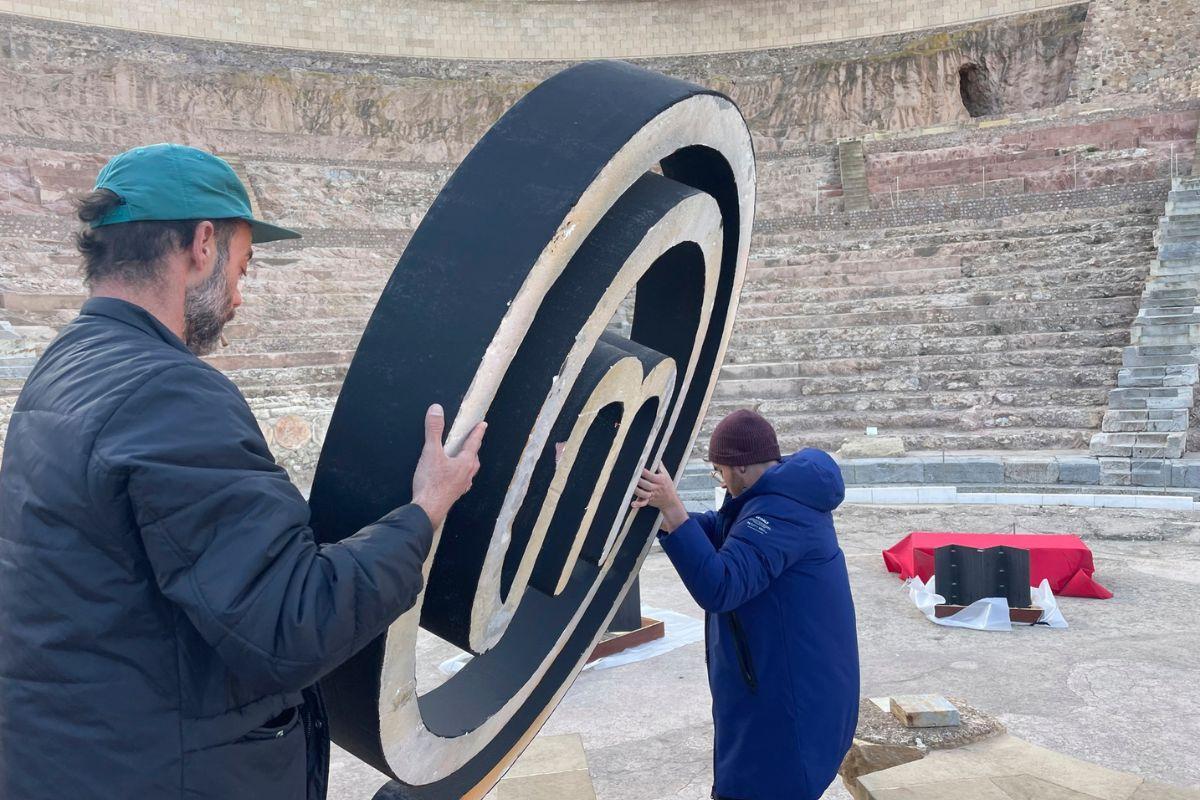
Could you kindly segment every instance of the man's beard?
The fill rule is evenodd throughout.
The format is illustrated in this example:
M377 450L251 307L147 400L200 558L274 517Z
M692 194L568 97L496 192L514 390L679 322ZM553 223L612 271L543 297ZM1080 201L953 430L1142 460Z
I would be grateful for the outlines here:
M217 259L211 275L201 284L185 291L185 345L197 356L207 355L213 351L220 339L223 326L234 317L232 296L226 274L226 268L229 256L229 245L217 243Z

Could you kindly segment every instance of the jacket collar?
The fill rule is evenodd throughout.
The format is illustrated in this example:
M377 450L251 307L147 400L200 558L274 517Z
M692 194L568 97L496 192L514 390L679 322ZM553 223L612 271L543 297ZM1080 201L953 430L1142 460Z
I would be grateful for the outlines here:
M785 456L779 463L764 472L756 482L736 497L728 495L719 512L726 514L737 514L744 505L751 499L761 494L771 493L766 491L769 487L766 479L782 466L792 456Z
M80 316L96 316L109 318L128 325L150 336L158 338L175 348L187 353L191 353L182 340L150 313L142 307L117 298L107 297L93 297L85 301L80 311Z

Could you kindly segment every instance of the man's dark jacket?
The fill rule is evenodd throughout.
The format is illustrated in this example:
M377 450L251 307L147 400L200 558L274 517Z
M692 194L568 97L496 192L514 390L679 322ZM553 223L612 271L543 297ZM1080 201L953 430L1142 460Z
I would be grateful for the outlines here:
M11 417L0 475L0 798L7 800L210 798L222 800L289 800L324 796L329 745L317 694L306 688L366 644L415 601L433 532L428 517L415 505L404 506L336 546L315 544L306 502L274 460L242 395L226 377L191 354L177 337L142 308L115 299L93 298L45 352L25 385Z
M859 703L859 668L855 616L845 559L837 541L831 513L844 499L844 485L838 465L825 452L806 448L765 473L747 491L727 500L718 512L694 515L660 542L692 596L706 612L707 659L715 728L714 795L733 800L817 800L834 778L855 732Z

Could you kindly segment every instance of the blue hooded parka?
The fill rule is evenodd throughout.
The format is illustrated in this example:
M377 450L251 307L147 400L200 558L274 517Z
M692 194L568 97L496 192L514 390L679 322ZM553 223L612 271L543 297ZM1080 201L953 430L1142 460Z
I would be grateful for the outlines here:
M859 702L859 668L855 618L845 559L837 541L831 513L845 498L840 468L826 452L806 448L767 471L745 492L726 501L719 511L695 515L660 541L694 600L706 611L706 661L713 700L715 797L733 800L816 800L833 780L855 732Z

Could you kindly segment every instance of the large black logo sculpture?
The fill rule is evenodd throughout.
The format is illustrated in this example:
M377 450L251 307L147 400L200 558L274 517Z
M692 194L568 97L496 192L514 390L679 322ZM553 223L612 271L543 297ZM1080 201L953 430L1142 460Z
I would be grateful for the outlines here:
M423 597L380 638L325 680L334 741L396 779L391 795L407 798L481 798L520 754L581 669L649 550L657 513L628 511L633 485L642 466L660 462L677 476L692 446L722 360L747 259L755 192L753 154L748 130L736 106L721 94L619 62L592 62L567 69L534 89L497 122L456 170L416 231L384 290L352 362L328 432L311 495L314 527L323 541L339 540L410 499L409 479L420 453L423 412L434 401L447 406L451 452L478 420L490 422L473 490L455 507L434 541ZM418 696L415 645L418 624L476 656L443 685ZM604 332L620 303L635 289L632 333L627 339Z

